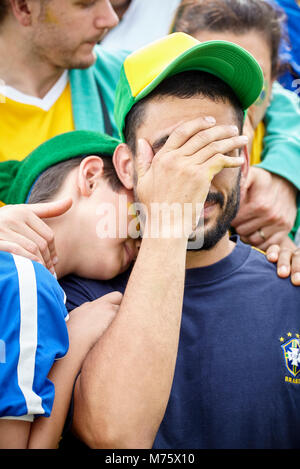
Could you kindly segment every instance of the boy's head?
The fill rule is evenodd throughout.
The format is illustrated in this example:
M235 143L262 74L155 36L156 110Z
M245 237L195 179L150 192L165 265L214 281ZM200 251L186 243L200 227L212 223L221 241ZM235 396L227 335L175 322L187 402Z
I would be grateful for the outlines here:
M135 242L128 238L129 211L128 206L132 201L132 193L124 188L116 175L112 161L112 155L119 141L108 136L94 132L76 131L57 136L41 145L22 161L10 161L0 164L0 198L6 204L47 202L65 198L72 198L74 204L66 214L47 222L54 230L60 262L57 267L60 276L71 273L90 278L108 279L127 269L136 254Z
M170 134L180 123L200 117L214 116L218 125L228 125L237 126L241 135L246 108L256 100L262 90L263 78L261 69L252 56L243 49L231 43L223 41L211 41L203 44L183 33L175 33L140 50L128 57L125 61L117 90L116 105L116 118L122 139L127 143L118 147L114 156L114 163L119 175L124 176L124 161L132 160L132 185L126 187L135 189L137 180L135 164L135 158L138 139L146 139L155 153L164 145ZM211 189L206 202L205 239L204 249L209 249L224 235L238 209L240 192L241 171L237 169L224 169L212 180ZM245 175L248 165L244 164L243 175ZM166 181L167 186L174 181ZM231 156L237 156L235 150Z

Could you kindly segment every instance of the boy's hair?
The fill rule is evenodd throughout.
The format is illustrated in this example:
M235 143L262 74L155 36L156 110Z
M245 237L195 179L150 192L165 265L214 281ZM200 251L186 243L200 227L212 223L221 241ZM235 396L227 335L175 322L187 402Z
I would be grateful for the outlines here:
M146 97L134 105L126 116L124 133L125 141L134 155L136 151L136 131L142 123L145 116L147 103L155 99L160 99L167 96L185 99L199 96L210 99L216 103L220 102L228 102L233 108L235 112L240 133L242 133L244 118L244 113L241 104L231 88L224 82L214 75L202 71L193 70L183 72L168 78L161 83Z
M79 157L75 157L52 166L43 172L33 186L28 199L28 203L38 203L52 201L61 188L67 176L74 168L78 167L87 156L87 155ZM122 185L116 173L111 156L101 156L103 163L103 177L107 180L113 191L117 192L121 189Z
M276 78L281 73L281 69L279 57L279 48L281 40L283 36L283 22L286 17L283 11L264 0L194 0L182 5L177 11L173 26L173 31L178 32L184 32L193 36L199 31L225 32L229 31L236 34L244 34L251 30L259 31L265 38L270 48L271 54L271 62L272 66L271 70L272 78Z

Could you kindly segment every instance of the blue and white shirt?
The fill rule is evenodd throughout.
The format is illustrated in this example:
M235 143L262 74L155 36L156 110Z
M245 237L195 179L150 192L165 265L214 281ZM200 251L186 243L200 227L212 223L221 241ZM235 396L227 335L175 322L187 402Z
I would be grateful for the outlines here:
M68 315L65 305L65 295L55 278L40 264L29 260L23 257L0 251L0 418L10 418L31 421L37 416L42 415L46 417L50 416L55 394L54 385L47 377L50 370L55 360L64 356L67 352L69 343L66 322Z

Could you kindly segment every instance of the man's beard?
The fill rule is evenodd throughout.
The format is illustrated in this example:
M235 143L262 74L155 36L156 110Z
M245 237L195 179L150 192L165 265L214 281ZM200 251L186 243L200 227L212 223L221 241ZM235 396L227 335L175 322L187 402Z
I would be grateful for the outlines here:
M204 232L203 241L202 246L198 248L194 249L188 249L189 251L193 251L210 250L223 238L226 233L230 228L232 220L235 218L239 209L240 201L240 187L241 171L239 171L235 187L234 187L229 195L225 207L224 204L224 198L223 194L210 192L207 197L206 202L213 203L218 203L222 211L218 217L216 222L214 226L210 229ZM204 229L205 231L205 222L204 224Z

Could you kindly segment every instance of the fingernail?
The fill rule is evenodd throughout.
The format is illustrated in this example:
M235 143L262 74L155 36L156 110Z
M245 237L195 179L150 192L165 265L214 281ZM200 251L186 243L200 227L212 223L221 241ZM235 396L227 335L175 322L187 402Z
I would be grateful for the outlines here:
M282 266L278 268L278 273L281 275L288 275L289 271L288 267L284 266Z
M241 136L240 138L241 142L246 143L244 144L248 143L249 140L247 136Z
M52 260L52 261L54 265L58 263L58 258L56 255Z
M232 129L236 134L239 133L238 128L239 127L232 125L234 126L231 126Z
M205 120L209 123L213 124L217 122L216 121L215 118L211 116L207 116L206 118L205 116Z
M292 281L295 283L299 284L300 282L300 273L294 273L296 274L292 275Z
M56 278L54 279L57 279L57 275L55 269L51 269L51 271L52 275Z
M271 261L276 261L277 259L277 255L275 253L271 253L267 255L267 258Z

